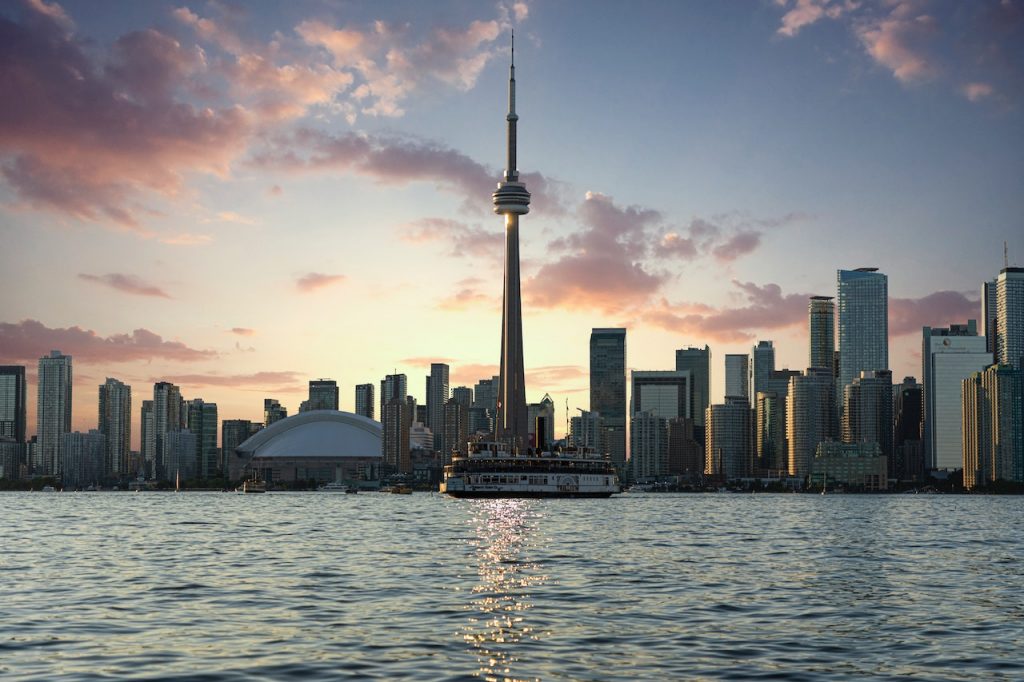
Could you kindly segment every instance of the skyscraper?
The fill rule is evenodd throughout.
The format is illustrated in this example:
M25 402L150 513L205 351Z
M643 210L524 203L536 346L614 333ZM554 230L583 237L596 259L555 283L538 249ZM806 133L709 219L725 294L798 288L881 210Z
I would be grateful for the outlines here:
M380 385L380 411L382 424L384 420L385 405L394 398L400 398L404 401L408 395L407 378L405 374L394 374L385 376ZM410 419L414 418L414 415L410 415Z
M923 443L921 439L923 393L922 386L912 377L906 377L895 393L894 418L894 450L896 461L896 472L898 480L922 480L925 466Z
M1024 483L1024 369L998 363L973 374L962 381L963 478L965 487L972 488L1000 480Z
M752 350L751 384L749 388L751 398L756 400L756 393L768 390L768 381L771 374L775 369L775 349L771 340L761 340Z
M761 391L756 394L755 403L755 433L754 438L755 450L759 466L766 469L780 470L786 468L785 428L785 393L781 400L775 391Z
M183 408L183 402L179 387L169 382L159 382L154 384L153 401L153 418L155 445L156 475L159 479L168 480L168 476L173 477L175 471L170 471L166 468L167 460L167 434L183 430L185 423L185 416Z
M452 451L457 451L463 454L468 453L469 419L469 403L453 396L445 402L443 415L444 419L444 429L442 441L444 449L440 451L445 463L449 463Z
M802 477L809 475L818 444L835 438L837 431L834 382L831 369L821 368L808 368L804 375L791 377L787 398L786 414L787 462L790 475Z
M827 296L811 296L808 305L809 327L809 367L832 368L835 345L834 333L835 315L833 297Z
M742 396L725 396L725 404L716 404L708 407L706 418L705 454L706 458L705 473L728 480L732 480L751 475L754 470L755 450L753 439L753 415L748 399Z
M374 384L361 384L355 386L355 413L370 419L375 419Z
M45 473L59 476L62 463L61 452L63 445L63 435L71 431L72 405L72 357L61 354L59 350L54 350L38 360L38 391L37 414L38 455Z
M221 447L222 457L220 466L224 476L230 480L236 480L240 477L244 460L235 453L235 449L256 433L264 426L260 423L248 420L236 419L227 419L222 421L221 428Z
M148 478L156 478L156 444L153 400L144 400L141 405L140 420L141 452L144 470L143 475Z
M7 439L22 443L26 441L26 389L25 366L0 366L0 439Z
M590 409L599 413L604 421L606 436L605 440L613 463L621 469L626 463L626 328L593 328L590 339Z
M66 487L81 488L100 483L104 477L104 462L106 450L106 437L97 430L91 430L87 433L71 432L62 434L61 456L62 460L60 468L62 482Z
M996 334L996 359L999 364L1006 364L1016 368L1024 368L1024 267L1006 267L1001 270L996 281L996 305L997 309Z
M689 371L643 371L633 370L631 374L631 416L643 412L649 412L665 419L693 417L690 402L690 386L691 376Z
M749 357L745 354L726 354L725 359L725 397L742 397L747 399L749 404Z
M690 347L676 350L676 371L689 371L691 376L691 394L690 403L692 407L692 415L695 425L695 435L703 445L704 435L704 423L706 410L710 403L711 359L711 351L707 345L703 348Z
M427 378L426 402L427 414L427 420L426 424L432 431L434 438L433 449L438 452L444 452L448 447L444 441L445 429L445 404L450 397L449 372L449 365L442 363L432 363L430 367L430 374Z
M382 444L384 464L392 472L407 473L411 471L410 447L410 428L413 422L414 403L410 403L405 396L400 397L396 395L386 401L382 414L383 444Z
M195 474L201 479L208 479L219 475L219 455L217 447L218 425L218 411L216 403L209 403L198 398L187 402L187 429L196 436L196 459Z
M980 335L986 337L986 350L990 353L995 354L996 350L997 329L998 325L997 279L983 282L981 294L981 317L979 331Z
M871 370L861 372L859 377L844 388L844 405L842 421L842 440L846 443L876 442L880 447L880 455L887 457L888 477L895 477L896 464L893 449L893 391L891 370Z
M505 217L505 247L500 382L498 393L496 424L496 437L516 448L524 448L527 436L527 421L520 284L519 251L519 216L529 212L530 194L519 180L516 156L516 135L518 118L515 109L514 44L509 83L509 111L507 115L507 161L504 176L493 196L494 210Z
M630 436L630 462L631 480L644 482L668 475L669 470L667 419L651 411L640 411L632 414Z
M599 413L595 411L580 410L580 415L571 417L569 439L571 444L578 447L586 447L593 448L598 454L603 455L607 452L603 422Z
M889 369L888 354L888 302L887 275L877 272L877 268L860 268L851 271L837 270L838 328L840 363L837 396L841 396L843 387L849 384L865 370Z
M923 437L927 469L958 469L963 465L961 399L962 381L973 373L983 369L992 363L992 356L986 349L986 339L977 336L975 320L970 320L965 324L955 324L947 328L923 327L922 335Z
M278 400L270 398L264 398L264 426L269 426L277 421L287 418L287 409L282 406Z
M550 448L554 440L555 405L549 394L545 394L539 403L532 403L527 406L528 418L528 434L533 447L538 448Z
M129 476L129 460L131 453L131 387L115 379L107 378L105 383L99 386L98 407L98 430L106 437L105 471L105 475L120 479Z
M310 380L308 386L308 410L339 410L339 391L336 380L321 378L314 380Z

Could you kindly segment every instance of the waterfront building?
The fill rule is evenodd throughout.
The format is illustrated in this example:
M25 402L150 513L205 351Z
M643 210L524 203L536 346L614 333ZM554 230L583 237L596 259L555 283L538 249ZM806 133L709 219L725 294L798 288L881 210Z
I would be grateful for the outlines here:
M923 436L927 469L951 470L960 468L963 462L962 443L962 413L961 382L973 373L983 369L992 363L992 356L986 349L986 339L978 336L975 320L969 320L966 324L955 324L947 328L924 327L922 333Z
M694 419L696 436L703 445L705 417L706 410L710 403L711 369L711 350L706 344L704 348L690 347L683 349L677 349L675 355L675 371L689 371L691 378L690 400L691 410L689 415Z
M141 454L143 465L142 472L132 472L133 474L140 473L148 478L156 478L156 442L153 400L144 400L141 407L140 420Z
M997 311L995 352L997 363L1019 368L1024 367L1024 267L1006 267L1001 270L996 280L996 303Z
M98 430L106 437L105 475L118 479L127 478L130 472L129 462L131 450L131 387L116 379L107 378L105 383L100 385L98 391Z
M630 413L649 412L665 419L681 417L692 417L692 408L690 402L690 388L691 376L689 371L645 371L633 370L631 374L631 404Z
M835 348L834 326L835 322L835 313L833 297L829 296L811 296L808 303L809 351L808 367L833 368Z
M758 466L763 469L776 470L787 469L786 458L786 450L785 397L780 398L775 391L761 391L756 394L755 407L755 448Z
M766 391L771 372L775 371L775 349L771 340L761 340L752 349L751 381L748 387L751 399L755 399L758 392Z
M26 439L26 425L27 389L24 366L0 365L0 440L6 439L20 443L24 443Z
M164 433L165 479L171 481L187 481L200 478L198 465L200 449L200 436L187 429L180 429Z
M355 385L355 413L370 419L375 419L375 408L374 387L373 383Z
M863 371L848 385L844 388L844 399L841 425L843 443L875 442L879 445L881 454L886 457L889 467L888 477L895 478L895 462L893 456L893 430L894 426L892 373L888 370Z
M410 429L413 423L414 403L410 403L405 396L395 396L388 400L382 413L383 462L390 472L407 473L411 471L410 448ZM433 441L431 436L431 447Z
M749 405L749 357L744 354L726 354L725 359L725 397L746 397Z
M886 275L878 272L876 268L860 268L851 271L837 270L838 331L839 353L839 374L836 395L841 398L843 388L851 383L862 371L888 369L888 281Z
M590 411L580 410L578 416L571 417L569 439L570 445L593 448L599 454L603 455L607 453L606 433L600 413L596 411Z
M590 339L590 410L598 412L604 421L605 441L613 463L621 470L626 461L626 328L593 328Z
M433 450L443 453L451 447L444 442L445 428L445 404L450 397L449 384L449 365L442 363L431 363L430 375L426 379L426 424L434 434Z
M99 430L91 430L86 433L78 432L70 432L62 434L60 478L64 486L73 489L97 485L105 478L106 438Z
M496 439L506 443L511 447L523 449L527 443L527 420L522 318L520 289L519 218L529 212L530 194L520 180L516 157L516 136L518 116L515 110L514 46L510 69L507 123L507 156L505 173L492 196L495 213L505 216L505 246L500 369L495 425Z
M630 424L630 477L632 481L647 482L669 474L667 419L651 411L640 411L633 414Z
M550 449L554 443L555 405L549 394L545 394L539 403L529 404L527 409L528 419L528 435L531 446L540 449Z
M22 477L22 466L26 461L26 444L4 437L0 437L0 479L16 480Z
M894 456L896 460L895 468L897 480L918 481L923 480L925 468L923 440L921 441L923 393L922 387L914 377L905 377L902 384L895 390Z
M972 488L998 481L1024 482L1024 369L1013 367L1007 364L998 364L972 374L962 381L963 421L963 474L965 487Z
M278 400L269 398L264 398L264 426L269 426L276 422L287 418L287 409L282 406Z
M61 476L60 468L62 463L61 450L63 446L63 436L71 431L73 378L72 373L72 356L63 355L59 350L54 350L38 360L38 372L37 431L39 455L43 474Z
M729 481L749 476L754 473L754 451L752 413L748 399L742 396L726 396L724 404L714 404L709 407L706 414L705 459L705 473Z
M222 454L221 469L228 480L236 481L242 478L245 459L236 453L237 448L263 428L262 423L241 419L228 419L221 422L221 450Z
M339 391L336 380L322 378L314 380L310 380L308 386L308 399L305 404L307 410L339 410ZM304 411L301 407L299 411Z
M838 431L834 398L835 392L832 371L828 368L808 368L805 374L791 378L787 396L786 415L787 463L790 476L805 477L809 475L816 450L819 443L835 439Z
M676 476L680 476L688 480L698 479L704 471L705 465L705 455L703 445L696 439L694 419L687 417L678 417L667 420L668 457L668 474Z
M468 454L469 428L469 401L452 396L444 405L444 430L443 439L444 449L439 452L445 464L450 463L451 455L453 450L463 454Z
M236 452L245 464L246 471L255 473L272 486L276 484L312 480L319 484L336 481L362 488L379 488L381 473L382 425L369 418L343 411L320 410L294 415L259 431L236 448ZM395 400L387 407L407 402ZM409 433L406 429L406 445Z
M405 374L394 374L385 376L380 385L380 411L382 424L384 419L384 408L387 403L396 398L405 400L408 394L407 378ZM410 418L415 418L414 413Z
M174 475L174 471L169 471L167 467L167 433L179 431L185 428L186 415L179 387L169 382L159 382L154 385L153 400L153 418L156 456L156 478L166 480Z
M838 486L853 490L871 492L888 490L888 463L878 444L874 442L844 443L834 442L822 442L817 447L810 474L809 486L813 488Z
M997 279L983 282L981 294L981 318L979 328L979 335L986 338L986 350L995 356L996 350L998 319Z
M221 472L219 468L220 462L219 452L217 447L218 425L218 409L216 403L209 403L197 398L187 402L187 411L186 426L197 438L196 460L195 473L198 478L207 479L219 476Z

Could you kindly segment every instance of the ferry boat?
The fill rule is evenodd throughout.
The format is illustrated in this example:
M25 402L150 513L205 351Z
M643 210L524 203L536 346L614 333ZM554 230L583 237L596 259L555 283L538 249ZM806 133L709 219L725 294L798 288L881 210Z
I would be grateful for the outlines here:
M346 485L337 481L333 481L322 485L317 488L317 492L330 493L349 493L351 489Z
M451 464L445 466L440 492L456 497L608 497L622 490L614 466L607 457L597 454L593 448L571 447L548 452L528 451L524 454L511 451L505 444L492 442L471 443L469 454L453 453Z

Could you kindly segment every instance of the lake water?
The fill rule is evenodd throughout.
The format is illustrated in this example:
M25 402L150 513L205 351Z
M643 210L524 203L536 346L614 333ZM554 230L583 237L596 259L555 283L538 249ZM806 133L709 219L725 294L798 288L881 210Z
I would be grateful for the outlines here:
M1024 679L1024 497L715 494L693 495L623 495L607 500L456 500L430 494L386 495L167 493L9 493L0 495L0 678L45 680L121 678L230 680L265 679L409 678L426 680L639 679Z

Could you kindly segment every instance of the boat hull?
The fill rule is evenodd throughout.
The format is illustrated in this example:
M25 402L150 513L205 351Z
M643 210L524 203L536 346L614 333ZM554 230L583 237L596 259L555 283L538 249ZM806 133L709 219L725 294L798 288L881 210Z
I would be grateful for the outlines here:
M608 498L617 491L582 492L534 491L472 490L444 490L443 493L456 498L582 498Z

